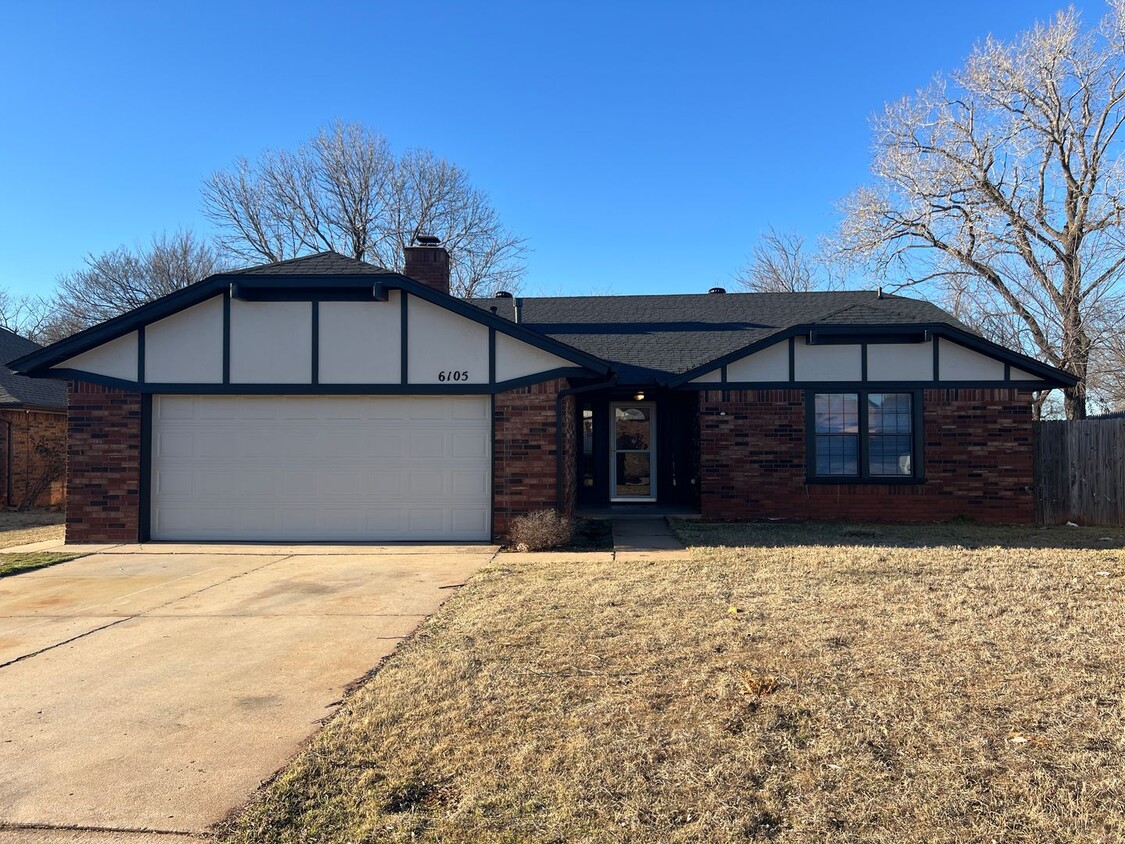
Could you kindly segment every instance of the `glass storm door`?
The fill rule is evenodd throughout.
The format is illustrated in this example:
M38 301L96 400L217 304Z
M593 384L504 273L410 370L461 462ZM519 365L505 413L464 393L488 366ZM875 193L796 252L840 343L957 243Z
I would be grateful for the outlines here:
M626 502L631 501L650 502L656 500L656 451L655 408L652 403L611 403L611 464L610 468L611 500L615 502Z

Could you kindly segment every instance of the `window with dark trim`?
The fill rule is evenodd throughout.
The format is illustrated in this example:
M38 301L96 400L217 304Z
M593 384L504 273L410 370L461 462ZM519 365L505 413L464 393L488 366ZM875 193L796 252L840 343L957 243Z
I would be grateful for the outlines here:
M809 449L808 472L810 480L848 482L895 482L919 480L921 476L921 395L917 392L850 391L837 393L815 392L809 394Z

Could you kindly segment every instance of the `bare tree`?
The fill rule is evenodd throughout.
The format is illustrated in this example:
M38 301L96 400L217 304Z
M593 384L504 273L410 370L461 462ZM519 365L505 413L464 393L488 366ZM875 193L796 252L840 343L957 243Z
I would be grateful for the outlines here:
M403 247L413 244L419 233L438 236L451 254L452 292L461 296L486 295L498 288L517 289L524 268L525 242L503 226L486 193L473 186L464 170L427 150L412 150L396 157L383 136L358 123L335 122L292 151L266 151L254 162L239 158L232 169L215 172L203 183L204 214L220 229L220 242L231 254L249 262L285 260L309 252L331 250L400 271L403 267Z
M54 315L51 301L41 296L18 295L6 290L0 290L0 326L23 337L42 343L47 343L55 339L53 332Z
M138 246L131 250L124 246L98 255L87 255L84 268L58 278L58 287L51 304L51 314L44 332L46 339L58 339L126 312L224 269L226 264L213 247L187 230L154 236L150 244Z
M1063 397L1067 418L1085 417L1091 352L1120 326L1121 278L1125 263L1125 239L1121 227L1125 204L1125 175L1119 134L1125 115L1125 0L1117 0L1097 30L1083 30L1074 8L1006 43L989 38L976 47L961 70L888 107L874 120L876 183L845 199L837 255L859 261L902 284L929 284L945 290L959 289L965 305L979 308L983 320L1000 314L1022 348L1077 376L1080 382Z
M803 236L795 232L780 232L771 226L754 247L752 254L746 265L734 275L736 283L752 292L805 292L836 289L841 286L819 254L808 250Z

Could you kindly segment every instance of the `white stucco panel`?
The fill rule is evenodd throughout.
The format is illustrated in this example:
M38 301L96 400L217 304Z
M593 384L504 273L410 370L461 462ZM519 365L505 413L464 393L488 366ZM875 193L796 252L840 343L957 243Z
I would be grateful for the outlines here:
M1002 381L1004 377L1004 363L944 338L939 338L939 381Z
M931 342L908 344L869 344L867 348L868 361L867 370L869 381L932 381L934 377L933 366L933 347Z
M153 323L145 327L145 381L155 383L222 383L223 342L223 296L218 296Z
M776 382L789 380L789 344L786 339L727 365L727 382Z
M488 383L488 327L414 296L408 296L408 380L410 384Z
M1040 377L1019 369L1012 367L1010 370L1010 379L1018 381L1038 381L1042 380Z
M130 381L136 381L138 377L138 333L134 331L64 361L52 368L57 369L74 369L93 374Z
M249 302L232 300L230 319L230 383L260 384L265 383L288 384L311 384L312 331L310 302Z
M795 380L811 382L860 381L862 376L862 346L855 344L838 345L834 344L818 345L808 345L804 337L797 337L795 343ZM728 381L730 376L728 367Z
M399 291L391 291L387 302L321 302L319 306L319 382L323 384L399 384L401 379L401 308Z
M689 383L721 383L721 369L715 369L691 380Z
M574 363L551 353L497 331L496 340L496 379L500 382L565 367L574 367Z

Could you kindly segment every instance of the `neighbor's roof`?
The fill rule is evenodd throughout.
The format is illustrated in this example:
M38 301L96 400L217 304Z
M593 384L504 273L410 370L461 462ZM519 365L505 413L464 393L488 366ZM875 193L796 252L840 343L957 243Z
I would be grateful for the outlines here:
M0 407L15 407L26 406L55 409L65 409L67 405L67 385L62 381L34 379L16 374L4 366L0 366ZM42 348L39 344L0 327L0 361L8 361L29 354Z
M942 309L926 301L894 296L880 296L874 291L796 293L747 293L521 298L520 324L612 363L622 382L641 383L683 374L797 326L948 326L968 333L968 328ZM471 299L479 308L497 308L497 315L514 320L515 299Z

